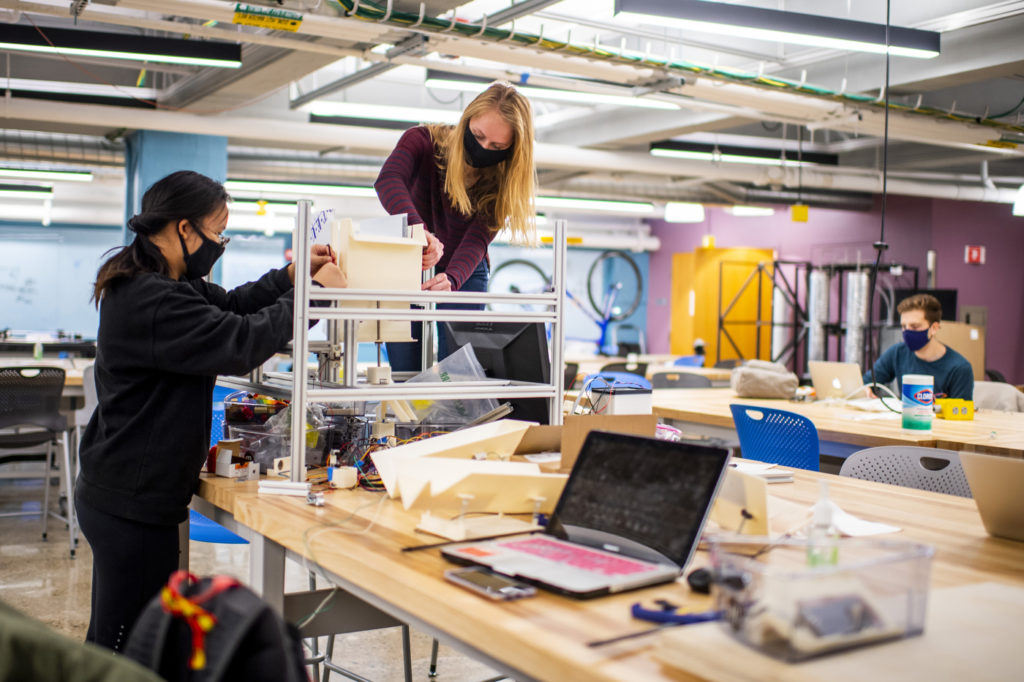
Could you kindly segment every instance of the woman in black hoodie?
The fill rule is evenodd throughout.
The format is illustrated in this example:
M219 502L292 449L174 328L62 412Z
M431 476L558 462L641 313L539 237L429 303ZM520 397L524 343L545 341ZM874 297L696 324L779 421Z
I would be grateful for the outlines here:
M141 213L129 219L128 226L136 235L133 242L108 259L99 270L93 296L100 311L95 377L99 403L83 435L75 500L79 523L93 551L92 608L87 640L120 651L137 616L174 571L178 561L178 524L187 518L189 503L207 455L211 424L213 387L218 374L245 374L283 348L292 336L294 265L268 272L256 281L228 291L203 279L224 250L229 197L221 184L196 172L180 171L161 179L144 193ZM345 277L332 260L327 247L316 245L309 256L314 282L327 287L345 287Z

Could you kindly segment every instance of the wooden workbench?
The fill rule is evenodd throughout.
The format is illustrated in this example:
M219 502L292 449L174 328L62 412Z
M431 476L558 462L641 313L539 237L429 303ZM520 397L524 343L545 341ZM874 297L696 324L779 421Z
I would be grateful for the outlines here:
M973 421L949 421L935 418L930 431L903 430L899 418L872 418L873 413L819 403L763 399L738 399L732 389L659 389L653 393L653 412L660 418L689 425L702 425L724 430L735 430L729 405L733 403L787 410L807 417L816 425L820 441L841 444L850 450L885 445L910 445L979 451L1020 458L1024 457L1024 413L1010 413L978 410Z
M256 495L252 490L254 484L204 479L199 495L229 507L236 522L269 545L282 547L289 555L315 563L343 590L522 681L534 679L563 682L624 680L628 681L696 679L682 670L662 666L655 657L655 637L638 638L595 650L586 646L588 640L611 637L647 627L628 616L631 603L662 598L698 609L709 607L709 598L692 594L682 582L588 601L578 601L543 592L535 598L514 602L491 602L443 581L442 572L450 566L436 549L402 554L401 547L433 541L413 530L417 517L381 494L362 491L335 491L328 494L326 507L311 507L300 498ZM770 493L808 507L817 498L819 478L829 479L831 498L845 510L864 519L892 523L904 529L894 537L926 543L936 548L931 579L932 589L992 581L1024 588L1024 544L990 538L985 534L973 500L796 470L794 483L771 485ZM797 678L798 667L789 665L777 679ZM1016 631L1002 633L1005 647L1016 646ZM691 567L706 563L706 554L698 551ZM264 576L276 573L272 566L253 572ZM860 677L870 679L872 670L864 669Z

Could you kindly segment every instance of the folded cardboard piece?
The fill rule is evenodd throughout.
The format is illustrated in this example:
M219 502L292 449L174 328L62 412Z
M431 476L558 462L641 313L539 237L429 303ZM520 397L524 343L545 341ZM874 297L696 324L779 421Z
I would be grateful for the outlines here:
M399 474L406 463L423 458L442 458L463 460L463 466L470 472L474 456L497 461L509 459L524 435L533 423L513 420L500 420L421 440L391 448L376 451L370 454L374 464L389 495L395 499L401 496Z
M416 508L439 512L449 510L459 513L503 513L507 514L552 513L568 477L563 474L541 472L538 465L526 462L456 460L439 458L426 458L404 462L398 476L402 502L405 509Z
M655 436L657 425L657 417L651 414L641 415L567 415L561 428L560 446L562 455L560 471L564 473L570 472L587 435L591 430L597 430L651 437Z
M587 434L592 429L654 437L658 418L652 415L568 415L563 426L541 426L533 423L507 419L481 425L371 453L371 457L389 495L394 498L400 497L402 488L399 479L399 473L405 463L425 457L455 459L470 461L476 458L494 461L508 461L514 456L517 462L526 462L521 456L528 454L561 451L559 467L541 465L537 473L570 472ZM471 471L472 464L466 463L467 471Z
M242 480L259 479L259 463L252 461L246 461L241 458L242 439L223 439L218 442L215 458L215 474L223 477L238 478Z

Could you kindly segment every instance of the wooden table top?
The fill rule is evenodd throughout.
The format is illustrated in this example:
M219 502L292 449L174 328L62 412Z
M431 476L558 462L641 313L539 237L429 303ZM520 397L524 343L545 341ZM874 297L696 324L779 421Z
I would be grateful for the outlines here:
M804 415L814 422L821 440L838 442L865 447L885 445L912 445L960 450L975 450L1019 458L1024 457L1024 414L992 411L977 411L973 421L934 420L930 432L902 429L900 419L872 419L873 413L821 403L765 399L739 399L731 389L657 389L653 395L653 413L661 418L730 428L734 427L729 404L736 403L781 409Z
M458 641L528 677L544 680L665 680L692 679L677 669L664 667L654 657L656 637L643 637L592 650L584 643L650 627L628 616L631 603L661 598L698 609L710 608L709 598L690 593L683 580L667 585L582 602L541 591L535 598L512 602L491 602L444 581L441 573L450 566L435 549L402 554L401 548L436 540L413 530L417 517L383 495L359 490L329 492L326 507L310 507L300 498L254 494L254 484L204 478L199 493L217 505L228 504L237 521L339 576L343 588L397 609L395 614ZM797 470L794 483L770 485L772 495L809 506L818 498L818 478L829 479L831 498L845 510L864 519L898 524L903 532L888 537L924 542L936 548L930 581L934 588L992 581L1024 587L1024 544L987 537L973 500ZM689 569L707 562L706 552L698 551ZM360 533L372 522L370 532Z
M671 364L678 356L666 355L640 355L636 361L647 364L646 375L649 379L655 372L687 372L705 376L712 381L728 382L731 377L731 369L708 367L678 366ZM566 362L573 362L579 365L579 373L585 375L597 373L607 364L627 362L627 358L621 357L579 356L574 355L566 358Z

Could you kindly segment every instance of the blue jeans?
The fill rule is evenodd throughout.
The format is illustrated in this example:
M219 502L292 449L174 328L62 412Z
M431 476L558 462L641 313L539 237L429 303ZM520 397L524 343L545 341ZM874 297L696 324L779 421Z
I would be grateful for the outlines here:
M415 341L410 343L387 343L386 347L388 359L393 371L421 371L422 347L421 343L422 335L421 323L415 321L411 326L411 332ZM489 267L485 258L467 279L459 291L466 292L487 292L489 279ZM439 360L447 357L459 349L452 347L441 323L437 327L438 338ZM437 305L437 309L451 309L484 310L483 304L456 304L446 303Z

